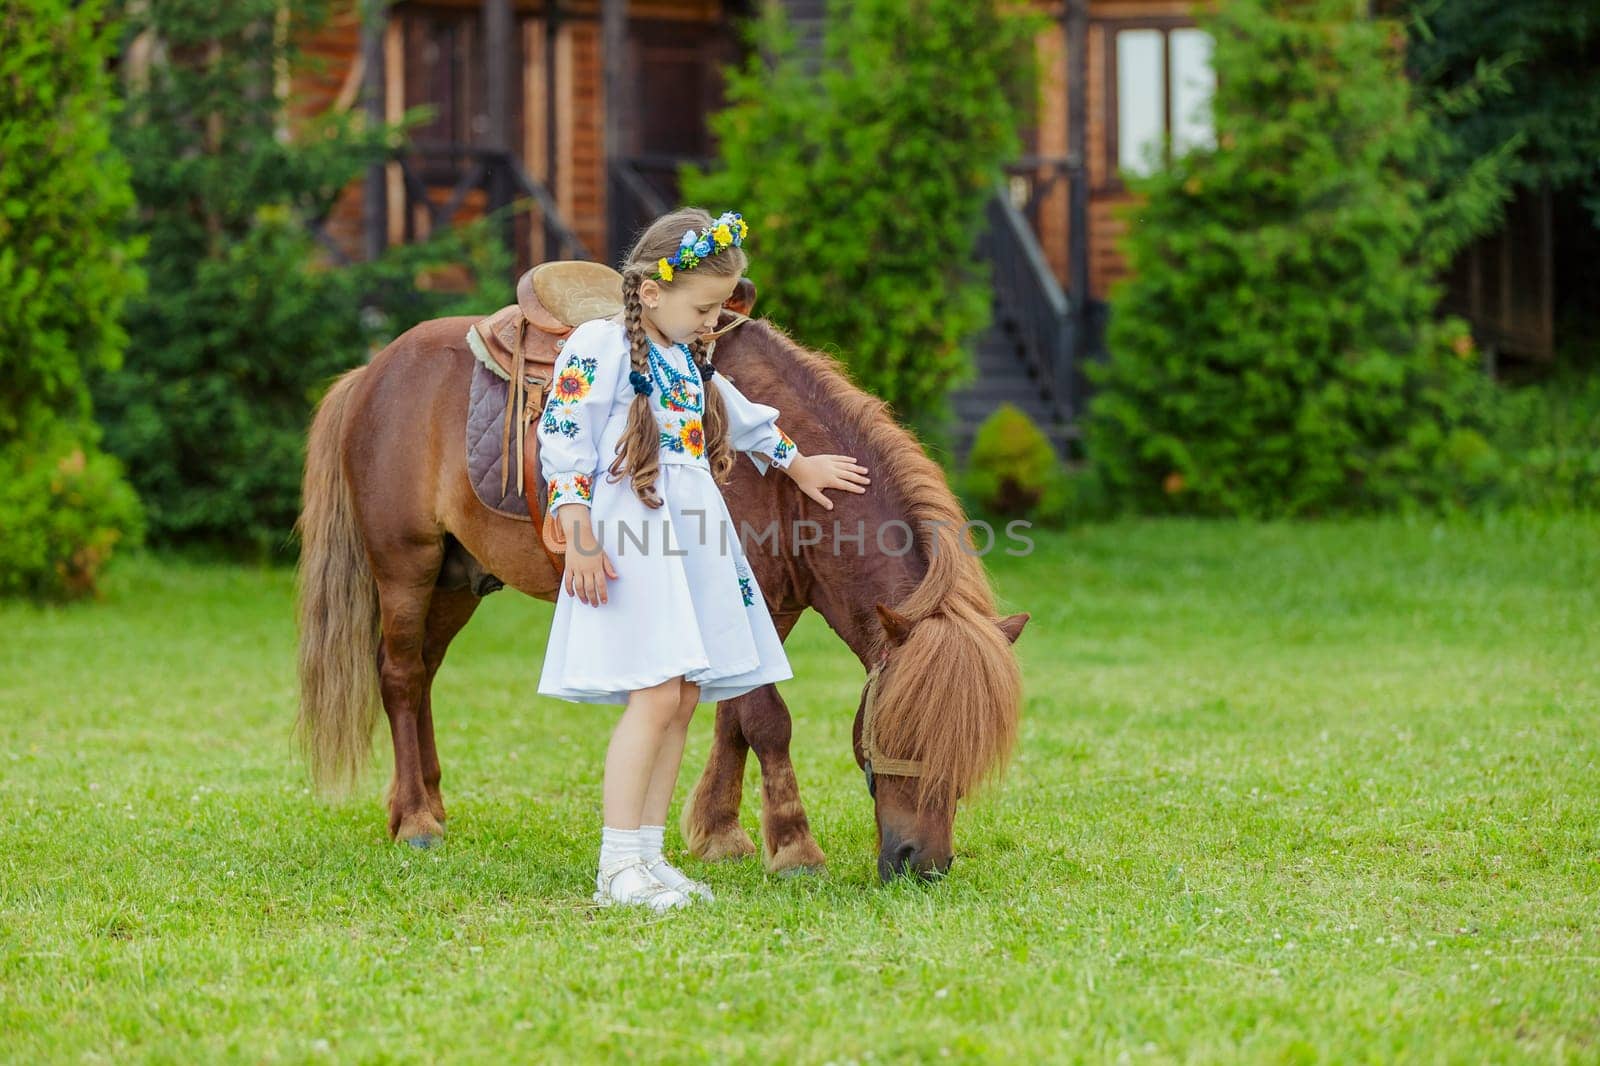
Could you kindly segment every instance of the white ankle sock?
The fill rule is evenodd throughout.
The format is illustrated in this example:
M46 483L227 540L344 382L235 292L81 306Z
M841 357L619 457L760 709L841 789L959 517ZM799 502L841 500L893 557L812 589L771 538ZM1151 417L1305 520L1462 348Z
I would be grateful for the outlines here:
M642 861L650 867L656 879L667 886L684 894L710 900L714 898L708 886L690 879L668 861L663 867L654 864L663 859L662 848L665 826L641 826L639 832Z
M640 830L603 827L599 864L603 868L621 861L639 858L641 853Z
M657 826L641 825L638 832L639 836L640 856L647 864L661 857L664 841L665 826Z

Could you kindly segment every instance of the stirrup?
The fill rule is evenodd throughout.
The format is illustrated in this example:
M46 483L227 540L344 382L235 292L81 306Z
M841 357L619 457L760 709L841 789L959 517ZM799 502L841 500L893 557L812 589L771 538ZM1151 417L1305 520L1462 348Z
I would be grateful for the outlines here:
M692 902L687 895L669 888L656 879L641 859L633 858L619 861L601 869L597 874L594 901L598 906L629 905L644 906L658 912L685 906ZM617 878L630 871L636 872L642 884L620 897L611 891Z
M646 868L652 877L669 889L683 895L698 897L709 902L716 900L709 884L687 877L662 855L653 860L645 861ZM682 884L676 885L668 884L657 872L657 867L664 865L682 880Z

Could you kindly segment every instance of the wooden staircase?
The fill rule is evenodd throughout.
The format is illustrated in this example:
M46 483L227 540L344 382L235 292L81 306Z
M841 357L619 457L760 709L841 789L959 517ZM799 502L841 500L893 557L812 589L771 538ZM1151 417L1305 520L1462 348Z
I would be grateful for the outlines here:
M985 419L1003 404L1010 403L1022 411L1045 435L1063 461L1068 460L1073 444L1079 437L1079 428L1075 421L1063 419L1022 349L1024 342L998 305L994 312L994 322L978 341L975 353L976 379L950 396L954 419L950 441L957 467L964 465L979 427Z
M1002 191L998 191L988 206L988 227L980 243L980 253L991 263L994 289L992 324L975 346L976 379L950 396L955 422L949 437L957 469L964 465L980 424L1005 402L1015 405L1042 431L1065 462L1079 434L1079 374L1070 308L1029 225Z

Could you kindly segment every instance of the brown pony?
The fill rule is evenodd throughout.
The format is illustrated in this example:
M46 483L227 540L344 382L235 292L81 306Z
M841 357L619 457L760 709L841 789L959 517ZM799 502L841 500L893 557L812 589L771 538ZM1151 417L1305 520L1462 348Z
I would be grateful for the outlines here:
M751 397L781 410L780 423L804 453L850 454L872 471L873 487L864 495L840 493L827 512L780 475L763 476L741 461L724 490L733 518L748 535L745 549L782 638L808 607L817 610L867 667L877 666L874 735L883 769L867 778L876 802L880 873L942 874L950 865L955 802L1005 763L1014 742L1022 687L1012 648L1028 615L997 619L988 578L964 528L965 518L939 469L879 401L854 386L832 359L801 347L770 324L756 319L733 331L717 345L716 366ZM445 817L429 690L446 651L484 596L503 585L553 601L561 580L529 524L500 516L479 503L468 480L464 442L467 394L474 359L464 339L471 318L423 322L334 384L312 420L305 472L299 595L301 697L297 728L319 786L349 786L366 767L379 708L388 716L395 757L387 801L391 837L421 847L441 839ZM682 830L692 852L703 859L739 857L756 851L738 819L745 755L753 748L762 767L763 855L772 872L819 867L825 860L809 829L789 755L791 716L774 685L717 705L714 739L706 770L683 811ZM862 764L864 691L855 726L857 762ZM892 775L905 759L919 762L920 777Z

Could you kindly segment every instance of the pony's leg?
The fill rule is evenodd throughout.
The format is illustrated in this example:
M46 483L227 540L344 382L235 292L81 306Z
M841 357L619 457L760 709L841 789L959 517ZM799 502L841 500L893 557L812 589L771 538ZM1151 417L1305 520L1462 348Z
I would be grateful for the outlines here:
M426 848L438 842L444 830L430 808L423 775L419 724L427 694L428 671L424 656L426 628L435 581L442 558L442 544L422 545L411 544L384 552L372 552L379 591L381 626L378 666L381 698L389 721L394 752L394 769L387 795L389 832L396 841Z
M423 659L426 672L421 706L417 725L419 757L423 785L429 810L438 822L445 823L446 815L440 788L441 770L435 741L431 697L431 687L450 643L466 624L482 600L470 590L445 589L435 589L428 611L423 649Z
M825 865L826 857L812 836L789 753L792 729L791 716L776 687L769 685L748 694L751 698L740 710L740 727L743 735L760 762L762 773L761 802L762 814L763 860L768 871L775 874L817 872Z
M750 699L748 694L717 703L712 744L704 772L683 808L680 829L691 854L705 861L742 858L756 853L755 845L738 819L748 746L739 724L739 707Z

